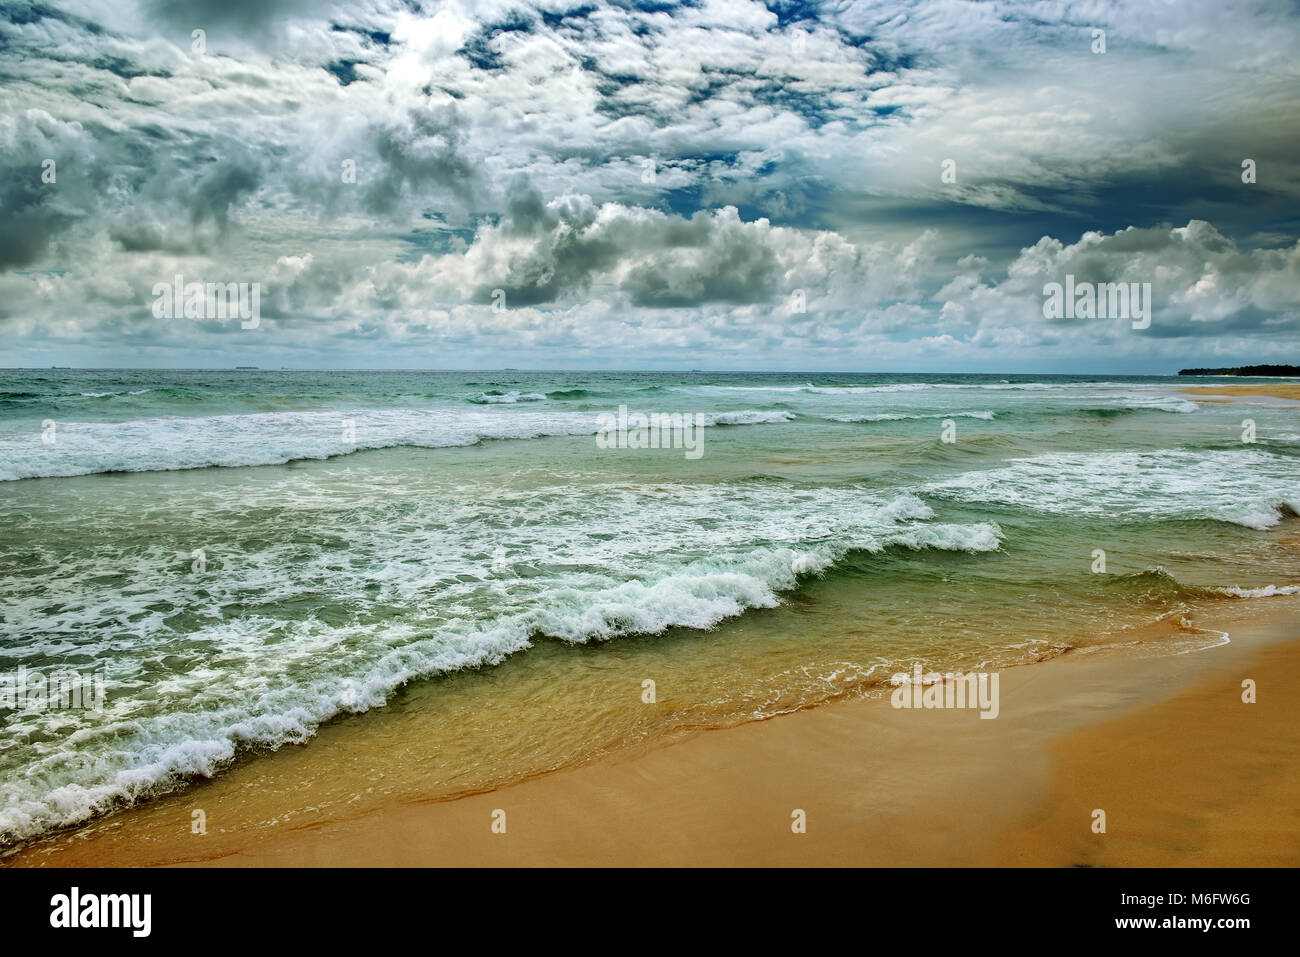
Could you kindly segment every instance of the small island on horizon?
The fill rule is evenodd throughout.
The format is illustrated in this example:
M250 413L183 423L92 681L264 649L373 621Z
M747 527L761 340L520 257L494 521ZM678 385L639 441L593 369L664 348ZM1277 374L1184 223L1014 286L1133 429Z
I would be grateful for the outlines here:
M1256 365L1233 368L1197 368L1183 369L1178 372L1178 376L1208 376L1212 375L1227 376L1257 376L1264 377L1287 376L1300 376L1300 366L1292 365Z

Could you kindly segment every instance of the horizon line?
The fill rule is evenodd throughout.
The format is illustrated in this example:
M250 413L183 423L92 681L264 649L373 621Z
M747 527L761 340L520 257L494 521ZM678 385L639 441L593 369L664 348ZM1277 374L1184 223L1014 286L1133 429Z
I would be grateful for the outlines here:
M0 366L0 372L19 371L121 371L178 372L400 372L450 373L463 372L567 373L687 374L844 375L978 375L1075 377L1109 375L1122 376L1179 377L1183 372L1130 372L1101 370L1086 372L1051 372L969 371L947 370L926 371L823 369L763 369L597 368L468 367L458 368L417 367L262 367L228 365L214 366L139 366L119 365L97 366L40 366ZM1209 373L1200 377L1241 377L1226 373ZM1292 376L1249 376L1253 378L1292 378ZM1258 363L1258 365L1287 365L1287 363ZM1249 368L1245 365L1220 368Z

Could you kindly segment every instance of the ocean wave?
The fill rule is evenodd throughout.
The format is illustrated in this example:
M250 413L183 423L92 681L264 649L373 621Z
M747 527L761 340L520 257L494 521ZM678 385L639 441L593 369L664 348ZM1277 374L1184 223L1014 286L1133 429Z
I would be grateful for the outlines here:
M0 582L1 596L23 630L14 644L51 635L73 636L46 652L108 675L104 711L11 712L6 727L11 746L0 760L0 839L13 843L222 771L243 750L304 742L331 716L382 706L399 687L416 678L499 663L544 636L581 644L679 627L710 628L749 609L774 607L805 575L825 570L853 551L932 550L978 554L998 549L1002 533L994 524L931 524L935 511L914 495L878 496L860 488L806 488L776 483L664 486L603 485L518 491L469 489L439 502L370 502L347 523L346 555L287 541L276 533L277 513L335 501L333 488L298 477L242 490L236 499L201 496L185 504L202 528L227 528L251 512L269 516L255 540L212 548L201 589L189 573L158 574L178 559L163 546L96 545L59 562L60 601L53 603L21 581ZM104 590L101 579L107 566L131 573L132 588ZM158 607L187 608L198 624L179 625ZM341 610L325 616L305 613L322 595ZM162 670L180 641L186 652L170 670ZM512 515L530 519L503 530L499 523ZM128 653L121 647L122 626L132 635Z
M1150 410L1181 414L1186 414L1198 412L1200 407L1197 403L1184 399L1172 396L1126 396L1119 400L1121 408L1139 411Z
M1145 410L1129 406L1099 406L1093 407L1081 408L1074 410L1077 414L1086 416L1104 418L1117 418L1123 416L1139 414Z
M810 384L804 387L802 391L818 394L829 395L839 395L910 392L923 391L937 384L919 383L897 383L877 386L855 386L851 385L835 386L817 386Z
M819 417L827 420L848 423L868 423L886 421L897 421L923 419L971 418L989 421L995 419L995 413L991 411L964 411L951 413L888 413L825 415Z
M749 386L711 385L685 385L680 388L730 392L764 392L839 395L921 391L933 387L931 383L899 383L874 386L847 385L837 386L820 386L809 383L800 385L771 385Z
M1206 451L1162 450L1149 452L1097 452L1053 453L1014 459L1003 467L966 473L924 485L921 493L976 504L996 504L1061 515L1127 519L1184 520L1206 519L1232 523L1259 530L1275 526L1287 513L1300 514L1300 481L1294 459L1262 451Z
M1300 594L1300 584L1280 585L1271 584L1247 587L1239 586L1193 585L1182 582L1162 566L1155 566L1136 573L1102 576L1101 581L1105 586L1145 592L1149 597L1163 598L1171 596L1188 599L1204 598L1217 599L1227 598L1248 599L1282 597Z
M1013 383L1004 381L993 383L910 382L886 383L874 385L850 384L815 384L811 382L797 385L695 385L683 384L678 388L735 392L759 392L802 393L834 396L924 392L930 390L969 390L1003 392L1059 392L1067 396L1080 390L1113 387L1122 388L1125 384L1113 382L1065 382L1059 383L1029 382ZM1173 397L1163 397L1179 401Z
M64 402L78 402L89 399L97 400L104 399L109 400L134 397L157 391L149 388L129 390L88 391L63 393L40 393L20 391L0 391L0 404L28 405L40 403L58 405ZM174 392L177 390L160 390L166 392Z
M810 384L791 386L734 386L712 385L693 385L687 384L679 387L680 388L729 392L772 392L787 393L806 392L813 388Z
M1300 585L1285 585L1279 586L1271 584L1266 586L1252 587L1229 586L1223 587L1214 587L1209 590L1218 594L1239 598L1260 598L1286 596L1300 594Z
M82 392L78 394L82 397L89 398L105 398L123 395L127 395L131 396L140 395L154 391L145 387L144 389L120 391L98 392Z
M0 433L0 481L74 476L108 472L163 471L210 467L247 467L335 457L360 451L398 447L440 448L475 445L483 441L597 434L599 424L595 412L475 410L456 409L281 412L142 419L111 423L57 422L54 443L44 445L39 431ZM767 424L791 421L795 415L781 410L741 410L700 413L705 427Z
M520 402L533 402L546 401L547 396L539 393L521 393L517 391L502 392L496 391L485 391L469 397L466 401L476 404L512 404Z
M766 424L777 424L792 421L796 418L795 414L787 411L779 410L740 410L738 411L724 412L702 413L704 425L712 426L747 425Z

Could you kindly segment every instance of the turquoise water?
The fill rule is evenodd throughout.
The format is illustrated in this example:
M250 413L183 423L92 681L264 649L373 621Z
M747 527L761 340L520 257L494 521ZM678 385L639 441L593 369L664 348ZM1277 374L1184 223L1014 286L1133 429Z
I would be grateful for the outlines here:
M251 372L8 370L0 380L0 670L102 676L103 709L0 708L0 837L13 843L223 770L239 755L310 739L325 720L392 704L396 692L472 714L478 730L447 746L428 776L464 787L495 784L663 731L640 710L596 707L612 669L668 675L678 699L663 727L738 721L869 688L918 659L936 667L996 667L1083 644L1128 640L1133 623L1177 622L1206 604L1297 592L1296 510L1300 508L1300 405L1262 399L1230 404L1188 401L1174 390L1211 380L1129 377L460 372ZM620 411L699 416L694 448L602 448L599 421ZM511 707L560 679L570 709L547 730L511 727ZM470 773L471 754L489 740L497 755L492 768ZM1198 637L1172 627L1171 642Z

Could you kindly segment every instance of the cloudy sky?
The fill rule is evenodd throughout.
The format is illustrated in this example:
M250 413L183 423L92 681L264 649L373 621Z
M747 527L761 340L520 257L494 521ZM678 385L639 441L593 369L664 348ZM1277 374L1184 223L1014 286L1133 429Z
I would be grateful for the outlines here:
M1189 365L1300 361L1300 11L1292 0L1093 2L598 0L498 2L263 0L0 0L0 365L691 369L1170 372ZM1154 308L1149 329L1110 319L1044 319L1042 286L1070 274L1081 282L1151 282ZM261 283L261 325L245 330L238 320L155 318L153 287L180 274L188 281Z

